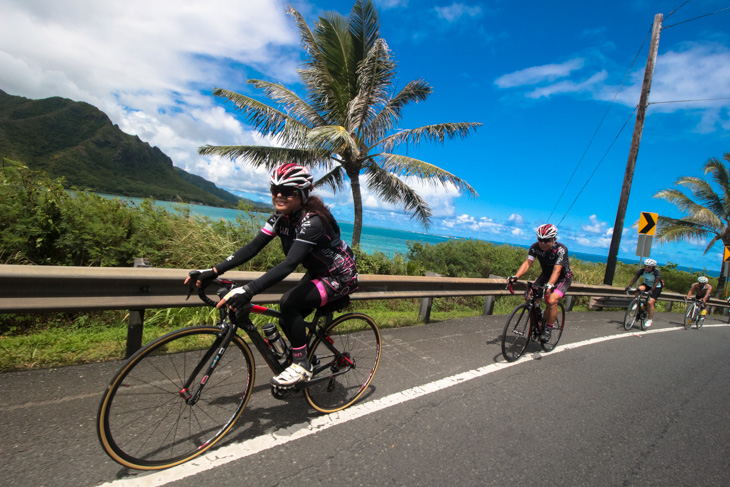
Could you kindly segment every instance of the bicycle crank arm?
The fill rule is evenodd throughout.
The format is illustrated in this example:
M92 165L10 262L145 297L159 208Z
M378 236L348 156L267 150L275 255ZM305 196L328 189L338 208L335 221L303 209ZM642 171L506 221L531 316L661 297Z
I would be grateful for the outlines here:
M343 370L333 373L331 373L326 376L313 378L308 381L304 382L300 382L294 385L295 390L299 391L319 383L331 380L333 378L346 373L350 370L349 366L347 369Z

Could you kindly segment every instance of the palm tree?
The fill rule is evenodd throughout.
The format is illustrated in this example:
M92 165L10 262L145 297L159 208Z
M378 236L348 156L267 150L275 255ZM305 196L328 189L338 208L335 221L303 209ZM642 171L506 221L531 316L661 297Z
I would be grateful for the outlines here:
M380 37L378 14L371 1L356 0L349 17L327 11L316 23L312 32L298 11L290 6L287 11L297 24L306 54L304 67L298 72L306 93L306 100L282 85L261 80L248 80L250 84L261 90L277 106L271 106L235 92L216 88L213 94L233 102L247 123L275 141L279 146L205 146L198 149L200 154L214 154L233 159L240 158L255 167L265 166L270 169L283 162L292 162L325 169L326 173L314 186L328 185L335 191L344 189L345 178L349 179L354 207L353 247L360 243L363 211L361 189L363 183L384 202L401 205L411 216L428 228L431 212L428 203L401 178L412 177L443 185L451 184L473 197L477 192L462 179L430 163L393 152L397 148L417 144L423 140L443 142L446 138L465 137L481 123L444 123L403 130L395 129L407 104L426 100L433 90L424 80L409 81L397 94L394 89L396 65L385 40Z
M677 189L665 189L656 193L654 197L663 199L677 206L682 213L686 214L685 218L679 219L659 216L656 234L659 242L667 242L706 239L710 240L704 251L705 255L719 240L726 246L730 246L730 173L727 166L721 161L716 158L710 158L704 166L704 174L711 174L712 179L722 191L716 193L710 183L703 179L695 177L681 177L674 184L687 187L691 192L694 200ZM715 297L721 297L724 287L726 276L722 268ZM723 158L730 165L730 153L726 153Z

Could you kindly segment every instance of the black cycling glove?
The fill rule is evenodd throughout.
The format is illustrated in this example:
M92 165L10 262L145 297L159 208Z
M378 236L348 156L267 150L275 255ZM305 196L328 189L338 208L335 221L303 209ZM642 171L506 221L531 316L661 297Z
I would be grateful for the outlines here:
M250 302L253 296L251 292L244 286L234 288L223 297L226 301L226 305L232 309L237 310L241 308Z

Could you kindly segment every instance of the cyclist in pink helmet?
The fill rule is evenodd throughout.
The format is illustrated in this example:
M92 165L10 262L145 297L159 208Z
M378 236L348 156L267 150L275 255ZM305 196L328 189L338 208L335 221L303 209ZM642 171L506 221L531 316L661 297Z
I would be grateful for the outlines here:
M292 365L270 381L272 385L282 388L290 387L301 381L309 380L312 375L312 367L307 356L305 317L315 309L358 290L358 272L354 256L350 248L340 237L340 229L335 219L319 197L309 195L313 184L312 174L305 167L290 163L277 166L272 172L270 178L272 201L276 211L269 218L254 239L223 261L209 269L202 270L196 282L197 287L203 286L225 272L246 262L256 255L275 237L279 236L286 259L258 278L229 292L218 304L236 310L249 303L254 296L285 278L301 264L308 271L298 285L284 294L280 302L281 317L280 324L292 345Z
M544 286L546 306L545 317L545 325L540 338L544 343L550 340L552 329L556 322L558 313L558 302L566 293L572 282L572 272L569 265L568 250L565 245L557 242L558 228L548 223L539 226L536 232L538 240L529 248L527 257L513 276L508 279L510 283L515 282L530 269L536 259L540 262L542 273L534 283L539 286Z

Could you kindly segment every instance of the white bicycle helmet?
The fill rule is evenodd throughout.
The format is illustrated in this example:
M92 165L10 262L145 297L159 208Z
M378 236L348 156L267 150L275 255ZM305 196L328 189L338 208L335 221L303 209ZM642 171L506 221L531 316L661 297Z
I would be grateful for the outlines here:
M278 186L290 186L302 190L306 190L312 187L313 183L313 177L307 168L293 163L287 163L277 167L272 171L270 179L271 185Z
M556 238L558 234L558 230L556 226L549 224L544 224L538 227L536 234L538 239L549 239Z
M644 264L644 266L656 267L657 265L657 264L656 260L652 259L645 259Z
M708 278L704 276L700 276L698 279L698 282L702 284L704 284L708 283Z

